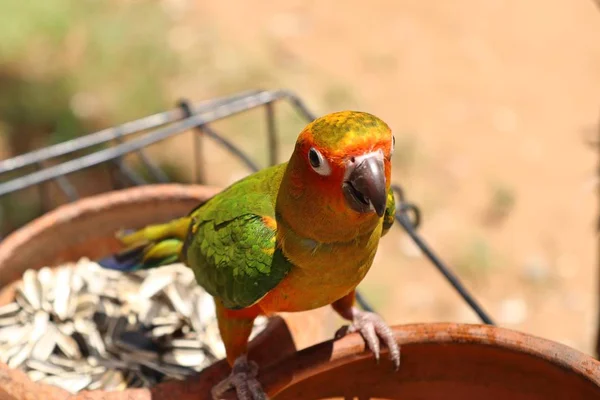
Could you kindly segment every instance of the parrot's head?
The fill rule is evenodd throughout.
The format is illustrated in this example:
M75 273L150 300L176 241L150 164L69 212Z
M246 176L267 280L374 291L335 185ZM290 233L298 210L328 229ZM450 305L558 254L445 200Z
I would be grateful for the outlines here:
M299 136L288 169L290 195L312 206L298 204L294 207L309 208L305 211L324 219L328 223L359 223L378 220L385 212L391 177L391 158L393 153L395 140L388 125L376 116L363 112L343 111L326 115L315 120L306 126Z

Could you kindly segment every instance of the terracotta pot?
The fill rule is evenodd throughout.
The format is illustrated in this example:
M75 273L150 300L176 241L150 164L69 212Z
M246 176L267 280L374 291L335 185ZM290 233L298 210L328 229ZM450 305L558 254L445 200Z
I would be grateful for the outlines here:
M212 187L167 184L145 186L110 192L86 198L70 204L62 206L36 219L10 235L0 244L0 288L19 278L28 267L38 269L46 265L51 266L85 257L95 259L112 253L121 247L113 235L119 228L140 228L150 223L163 222L186 214L197 204L213 196L220 189Z
M563 345L514 331L489 326L454 324L414 324L394 328L396 339L401 346L402 361L399 372L394 372L391 362L385 358L377 365L369 352L365 352L363 339L356 335L351 335L337 341L328 341L297 353L277 364L263 370L263 385L277 400L300 399L308 400L340 397L348 399L385 399L422 400L426 399L463 400L538 400L546 399L583 400L600 399L600 362L580 352Z
M393 327L396 339L401 346L402 362L399 372L394 372L385 352L379 366L365 349L363 339L355 333L336 341L327 341L295 353L289 332L282 320L278 319L272 326L272 331L255 339L250 356L262 365L276 353L280 361L264 366L259 376L264 388L274 400L305 400L338 398L351 399L390 399L413 400L435 399L454 400L546 400L591 400L600 398L600 363L592 358L563 345L506 329L477 325L447 324L419 324ZM229 371L224 362L219 362L188 381L161 384L151 390L140 389L109 393L87 392L71 397L61 390L42 385L32 385L22 372L0 367L0 399L97 400L208 400L209 389ZM232 393L227 399L236 398Z
M107 193L87 198L55 209L16 231L0 243L0 289L0 305L12 300L13 292L11 283L19 279L24 271L29 268L39 269L44 266L54 266L67 261L74 261L82 257L96 259L110 254L121 248L113 235L119 228L139 228L151 223L163 222L184 215L199 203L213 196L220 189L212 187L167 184L145 186ZM265 331L251 343L251 356L265 365L299 349L316 343L334 334L323 329L326 309L303 313L283 314L270 322ZM23 372L8 369L6 365L0 364L0 399L67 399L67 393L57 388L32 383ZM194 388L196 400L200 398L199 393L207 392L214 382L223 378L228 372L229 368L226 363L220 361L203 372L203 379L191 378L191 382L178 382L160 385L153 389L153 393L171 393L184 390L191 384ZM100 392L86 395L86 399L100 398L104 399L133 398L149 391L129 390L105 397L106 393Z

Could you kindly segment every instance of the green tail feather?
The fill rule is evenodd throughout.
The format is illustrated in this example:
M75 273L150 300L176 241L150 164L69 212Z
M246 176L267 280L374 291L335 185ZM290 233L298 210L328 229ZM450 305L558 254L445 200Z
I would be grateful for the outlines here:
M119 233L117 236L126 247L123 251L100 260L97 262L104 268L128 272L140 270L151 269L170 264L180 261L180 256L181 252L190 222L190 218L186 217L165 224L149 226L129 234Z

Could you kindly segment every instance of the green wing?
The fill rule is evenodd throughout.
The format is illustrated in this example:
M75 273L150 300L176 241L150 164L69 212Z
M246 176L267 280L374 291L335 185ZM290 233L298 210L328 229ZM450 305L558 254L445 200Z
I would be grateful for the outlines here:
M386 234L390 230L394 223L395 219L395 207L396 209L394 194L391 188L388 192L386 209L383 218L382 236Z
M259 172L233 185L210 200L191 214L193 220L183 251L188 265L193 269L198 283L212 295L221 299L227 308L236 309L248 307L260 300L284 278L292 266L276 248L276 236L274 204L274 185L278 185L284 168L280 165Z

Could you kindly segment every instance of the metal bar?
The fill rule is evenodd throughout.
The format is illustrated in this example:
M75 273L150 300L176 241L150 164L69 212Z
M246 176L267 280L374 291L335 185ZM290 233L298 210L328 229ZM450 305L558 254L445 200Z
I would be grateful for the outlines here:
M306 116L312 116L301 101L293 95L285 91L275 91L271 92L260 92L254 95L249 95L245 97L235 96L236 99L228 103L226 102L202 113L202 115L195 115L185 120L181 120L150 133L143 137L137 138L112 148L102 150L49 168L5 183L0 185L0 196L18 190L52 179L58 176L67 174L94 166L149 145L166 139L180 132L188 130L197 125L201 125L221 119L225 117L240 113L264 104L283 98L289 98L296 107ZM14 159L5 160L3 165L14 166ZM245 160L246 164L255 166L252 162L248 163L248 159L241 154L237 154L241 159ZM231 144L224 140L215 138L231 149ZM114 129L106 130L111 133L111 137L107 140L114 139ZM76 142L94 135L92 134L74 141ZM126 124L120 127L126 131ZM2 171L2 164L0 164L0 174Z
M0 161L0 174L15 170L42 161L81 150L113 140L118 134L126 136L173 122L181 119L181 109L176 109L159 113L123 124L117 127L105 129L79 138L34 151L8 159ZM315 117L300 99L292 93L284 90L274 91L263 91L251 90L235 95L202 102L191 108L194 114L210 112L212 108L227 106L228 103L245 102L246 106L242 111L247 110L266 103L281 99L288 99L306 119L313 121Z
M116 127L106 129L72 140L20 155L6 160L0 161L0 174L18 169L42 161L71 153L104 143L114 139L118 135L127 136L141 131L158 127L181 119L182 115L180 109L176 109L159 113L126 123ZM253 90L230 96L219 98L202 102L193 107L193 113L199 113L206 112L217 106L252 95L255 95L261 91Z
M273 166L278 163L278 153L279 149L276 131L275 117L274 110L274 102L270 102L265 105L266 110L267 128L268 139L269 157L269 165Z
M260 171L260 167L255 163L244 153L231 142L208 126L204 125L202 128L206 135L214 140L220 144L232 153L244 163L248 168L254 172Z
M71 160L43 170L0 184L0 196L18 190L64 175L100 164L123 155L133 152L140 148L159 142L179 133L190 129L198 125L202 125L232 115L246 111L257 106L273 100L276 94L268 93L262 93L254 97L237 100L229 104L219 106L208 112L196 115L184 120L179 121L165 127L149 133L142 137L134 139L111 148L105 149L82 157L78 159ZM249 167L253 168L257 167L243 155L232 146L230 142L212 132L211 136L237 154Z
M74 186L69 182L67 177L63 176L60 176L56 178L56 182L59 187L63 192L67 198L69 202L73 202L79 199L79 196Z
M142 162L149 171L158 182L165 183L169 182L169 178L164 171L150 160L141 148L137 153L140 158Z
M113 190L119 190L124 188L127 186L124 180L124 178L119 172L118 165L114 162L108 162L104 164L106 167L107 173L109 174L109 178L112 183Z
M292 104L296 108L300 111L300 112L309 122L315 120L316 118L315 114L312 113L301 99L293 93L287 90L280 90L275 92L276 98L287 98Z
M105 129L79 138L61 143L28 153L6 160L0 161L0 174L22 168L32 164L85 149L115 139L116 132L121 131L123 135L128 135L168 123L174 120L176 116L174 112L170 111L146 117L135 121L129 122L117 127Z
M113 161L118 168L121 174L129 180L133 184L137 186L143 185L147 183L144 179L127 165L126 165L124 160L124 156L119 156ZM124 143L124 141L121 133L118 129L115 134L116 134L115 141L120 144ZM141 152L141 149L137 150Z
M65 176L57 176L55 180L59 188L67 198L69 202L72 202L78 200L79 196L75 188L68 180ZM43 168L43 164L40 162L35 163L37 171L44 169ZM47 195L47 191L43 188L43 193L46 201L49 205L49 196ZM40 188L46 186L40 185Z
M133 185L137 186L141 186L147 184L146 180L144 179L130 167L122 160L115 160L114 162L122 176L128 179Z
M47 189L46 184L40 184L39 186L38 184L38 189L40 200L40 213L42 214L46 212L49 208L49 197L47 193ZM40 171L43 167L40 163L36 163L35 166L36 171Z
M362 293L358 290L355 291L355 296L356 300L359 305L364 311L371 312L375 312L375 311L365 298L363 297Z
M201 125L195 127L192 131L193 138L194 164L194 175L193 179L196 184L200 183L202 184L206 182L206 177L203 170L202 171L201 165L204 165L203 148L203 137L204 133ZM180 100L178 105L182 110L186 117L191 117L193 114L189 101L185 99Z

